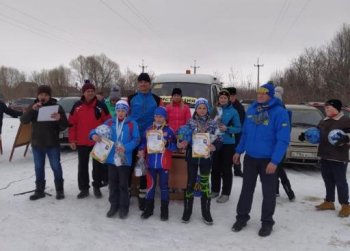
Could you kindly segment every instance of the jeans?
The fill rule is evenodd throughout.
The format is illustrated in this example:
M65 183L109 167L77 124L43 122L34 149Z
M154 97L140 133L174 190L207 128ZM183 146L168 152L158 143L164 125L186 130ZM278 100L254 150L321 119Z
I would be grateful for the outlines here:
M321 171L323 179L325 184L326 190L326 201L335 202L335 188L337 188L338 195L338 199L340 204L349 204L349 190L347 181L346 177L347 167L347 162L341 162L321 159Z
M60 160L60 148L58 147L40 147L32 146L32 150L34 159L36 182L44 182L45 180L45 159L47 154L50 164L51 168L54 174L54 178L55 182L59 181L63 181L63 174L61 165Z

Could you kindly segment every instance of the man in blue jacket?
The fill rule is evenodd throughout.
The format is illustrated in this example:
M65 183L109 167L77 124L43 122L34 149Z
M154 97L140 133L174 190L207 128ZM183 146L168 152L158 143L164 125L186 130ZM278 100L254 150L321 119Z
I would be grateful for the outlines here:
M154 112L157 107L161 105L161 98L151 92L151 81L150 76L146 73L142 73L138 76L138 80L137 87L138 89L136 93L128 97L128 102L130 107L130 111L129 118L136 121L138 125L139 129L139 135L144 135L146 129L152 125L154 117ZM146 180L146 176L140 176L139 193L139 207L142 212L145 208L145 199L147 188ZM133 159L132 168L134 168L136 161L137 150L134 150L133 155Z
M252 104L248 109L243 127L241 140L236 149L236 153L233 158L234 163L238 163L241 154L245 152L244 163L243 181L241 193L237 207L237 212L236 221L231 229L236 232L240 231L247 223L250 218L249 214L251 209L257 178L259 174L262 185L263 200L261 218L262 225L259 231L259 235L263 237L270 235L272 231L274 223L273 216L276 204L276 187L277 179L276 170L278 165L282 160L290 141L290 122L287 110L283 106L280 100L274 97L275 91L272 83L268 83L261 86L257 92L257 101Z

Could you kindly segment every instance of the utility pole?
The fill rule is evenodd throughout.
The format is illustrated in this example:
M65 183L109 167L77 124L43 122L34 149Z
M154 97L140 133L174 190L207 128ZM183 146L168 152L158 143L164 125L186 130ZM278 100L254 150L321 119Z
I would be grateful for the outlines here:
M263 64L259 64L259 58L257 58L257 64L255 65L254 63L254 67L257 67L257 88L259 88L259 79L260 71L260 67L262 67L265 65Z
M146 72L145 71L145 67L146 68L149 66L144 65L144 61L142 58L142 65L140 65L138 66L142 69L142 73Z
M194 69L194 74L196 74L196 70L201 67L196 65L196 60L194 60L194 65L193 66L189 66Z

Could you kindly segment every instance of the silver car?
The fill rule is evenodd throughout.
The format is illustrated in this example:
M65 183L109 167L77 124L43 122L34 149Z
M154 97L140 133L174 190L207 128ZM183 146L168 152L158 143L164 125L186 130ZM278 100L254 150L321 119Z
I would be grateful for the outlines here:
M286 157L284 163L292 164L305 165L318 165L319 159L317 156L318 145L306 142L302 142L298 140L298 136L307 129L311 127L316 127L320 121L324 118L324 116L321 111L314 107L309 106L305 105L286 105L287 109L292 112L292 124L291 139L290 144L287 150Z
M73 106L76 102L80 100L80 97L63 97L59 99L57 103L62 106L66 114L68 120L68 118ZM60 137L60 145L63 146L67 146L69 145L68 136L68 128L65 130L60 132L59 139Z

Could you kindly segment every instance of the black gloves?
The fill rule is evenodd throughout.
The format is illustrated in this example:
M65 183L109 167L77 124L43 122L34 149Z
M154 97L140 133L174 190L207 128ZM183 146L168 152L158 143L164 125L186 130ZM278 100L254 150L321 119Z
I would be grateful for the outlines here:
M299 141L303 141L302 142L306 140L305 135L305 134L303 131L298 137Z
M350 140L348 135L345 135L339 132L338 131L337 135L339 138L335 144L335 146L341 146L350 142L348 141Z

